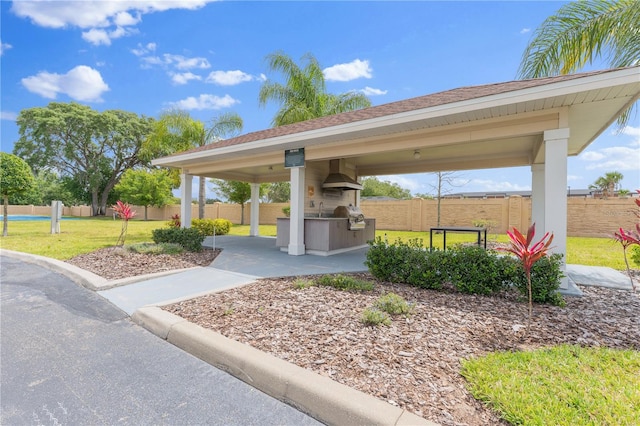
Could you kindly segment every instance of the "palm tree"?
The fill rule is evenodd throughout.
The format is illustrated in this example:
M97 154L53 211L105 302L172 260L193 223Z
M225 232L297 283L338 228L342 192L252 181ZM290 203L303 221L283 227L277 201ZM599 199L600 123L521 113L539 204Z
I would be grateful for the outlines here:
M532 78L573 73L598 58L605 59L612 68L632 66L640 64L640 0L587 0L571 2L561 7L556 14L546 19L536 31L523 55L519 71L520 78ZM631 107L617 120L621 130L629 122Z
M237 135L243 129L243 122L241 117L234 113L224 113L213 118L208 127L202 122L191 117L188 112L180 110L172 110L161 114L153 133L149 139L153 152L157 155L169 155L173 153L210 144L228 137ZM204 216L204 210L206 199L206 178L200 176L199 181L199 211L198 215L201 220Z
M276 52L266 56L271 71L281 72L286 82L284 85L270 80L264 82L259 93L259 106L265 106L268 101L273 100L281 104L271 124L275 127L290 124L311 119L367 107L371 105L370 101L364 94L353 92L335 95L327 93L323 71L315 57L310 54L304 55L302 59L307 62L303 69L295 63L290 57L281 52Z
M623 178L622 173L618 172L608 172L603 176L599 177L590 188L601 190L605 198L609 196L614 196L615 192Z

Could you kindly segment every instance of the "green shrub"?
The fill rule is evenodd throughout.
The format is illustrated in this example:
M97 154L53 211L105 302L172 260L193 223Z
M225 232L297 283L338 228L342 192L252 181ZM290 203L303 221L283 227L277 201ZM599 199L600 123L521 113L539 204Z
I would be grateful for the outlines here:
M282 208L282 212L284 213L286 217L290 217L290 212L291 208L290 206L286 206Z
M452 283L458 291L465 293L489 295L505 290L511 285L528 297L526 287L526 277L522 268L517 259L475 246L456 246L446 251L436 250L425 250L422 246L422 240L416 239L405 242L398 240L390 244L378 236L374 241L370 241L365 263L372 275L380 280L407 284L421 288L440 289L447 283ZM538 261L532 269L532 283L533 301L537 303L548 303L561 306L565 303L558 291L562 275L560 270L561 256L555 255L550 258L544 258Z
M302 290L310 287L314 285L314 281L310 279L300 278L299 278L295 280L293 284L294 288Z
M394 293L388 293L378 298L374 304L374 308L392 315L407 315L411 313L415 305L408 303L405 299L398 295Z
M232 224L229 220L220 218L218 219L192 219L192 227L198 230L203 236L224 235L228 233L232 225Z
M640 246L635 246L631 249L631 253L630 258L634 264L640 267Z
M388 326L391 324L391 320L386 313L374 308L366 308L363 312L361 318L361 322L366 325L370 326L374 326L383 325Z
M398 282L406 282L412 271L412 261L416 261L413 255L417 250L422 250L423 239L412 239L405 242L399 239L390 244L385 240L378 236L375 240L367 242L370 246L366 256L365 264L368 268L371 274L378 279L385 281Z
M536 303L544 303L559 306L564 306L565 302L562 296L558 291L563 275L560 267L562 262L562 254L555 254L548 256L544 256L532 265L531 272L532 300ZM515 263L515 268L512 279L513 284L524 298L528 299L527 281L524 269L520 263L514 259L510 259Z
M435 249L433 251L413 250L406 255L410 266L408 275L405 282L410 285L421 288L438 290L442 288L444 284L450 281L448 266L450 256L448 252Z
M512 268L510 262L505 262L495 253L476 246L455 246L447 252L449 256L447 266L449 278L458 291L468 294L477 294L488 295L499 292L505 288L510 281Z
M323 275L314 282L318 285L333 287L340 290L353 291L371 291L375 285L372 282L365 280L355 278L355 277L338 274L336 275Z
M214 226L216 231L216 235L224 235L228 234L232 226L232 222L227 219L219 218L214 220Z
M152 231L152 236L153 240L156 244L165 243L173 243L178 244L188 251L195 252L202 251L202 244L205 238L197 229L191 228L160 228Z
M173 243L162 243L158 244L146 243L139 243L125 247L130 251L135 253L146 254L179 254L184 252L184 249L181 245Z

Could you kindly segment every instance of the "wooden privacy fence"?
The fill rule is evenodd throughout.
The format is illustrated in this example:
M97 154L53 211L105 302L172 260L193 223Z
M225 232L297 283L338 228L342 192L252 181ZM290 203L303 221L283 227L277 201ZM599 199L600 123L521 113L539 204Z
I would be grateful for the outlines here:
M513 227L523 230L530 225L531 217L531 199L516 196L506 198L486 199L442 199L440 207L440 226L472 226L477 220L495 224L490 233L504 233ZM611 237L618 228L633 229L638 219L636 215L640 210L631 198L618 198L602 199L577 197L568 199L568 236L595 237ZM362 201L360 206L365 216L375 218L377 229L417 231L428 232L430 228L437 225L437 200L423 199L380 201ZM241 223L241 206L236 204L214 203L205 206L205 218L225 218L236 224ZM288 203L262 203L260 207L260 223L264 225L276 225L276 218L284 216L282 210ZM160 208L148 208L148 220L168 220L174 215L180 213L180 205L173 205ZM50 206L9 206L9 214L50 215ZM64 207L63 214L73 216L91 216L91 209L87 206ZM250 224L250 205L246 205L244 211L244 224ZM198 218L198 205L192 204L192 218ZM144 214L144 207L134 206L140 219ZM108 208L107 216L112 213Z

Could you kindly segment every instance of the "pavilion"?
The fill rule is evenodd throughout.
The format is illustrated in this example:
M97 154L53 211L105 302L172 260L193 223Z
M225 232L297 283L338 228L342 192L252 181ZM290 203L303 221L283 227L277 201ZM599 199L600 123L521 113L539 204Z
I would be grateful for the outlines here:
M258 184L266 182L291 181L291 211L288 254L305 255L304 224L305 209L309 209L314 187L321 185L321 174L328 173L331 160L339 160L340 171L355 179L365 176L526 166L531 166L532 198L532 219L540 236L548 231L554 234L554 252L566 255L567 201L567 157L579 154L640 98L640 66L543 78L513 81L460 88L246 134L152 161L154 165L179 168L182 174L181 199L182 224L190 224L192 176L201 176L251 182L251 235L258 235L259 214L258 203ZM304 149L303 162L292 167L285 167L285 151ZM359 203L358 191L349 191L349 202Z

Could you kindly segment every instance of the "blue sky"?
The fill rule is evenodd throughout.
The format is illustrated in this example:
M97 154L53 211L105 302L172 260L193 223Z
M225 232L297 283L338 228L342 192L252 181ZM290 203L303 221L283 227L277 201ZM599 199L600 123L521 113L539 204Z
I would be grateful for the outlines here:
M148 1L1 1L1 150L10 153L19 133L14 119L22 109L45 106L51 101L84 103L97 110L119 109L155 117L172 106L188 110L193 117L206 122L222 112L236 112L244 119L244 133L268 128L278 106L271 104L264 108L258 106L258 91L265 78L279 79L277 74L270 74L264 56L279 50L299 61L305 53L313 54L324 68L328 92L364 91L376 105L450 89L516 79L521 56L535 29L564 3L560 2L527 1L417 2L337 2L166 0ZM621 187L632 190L640 188L640 117L636 116L622 134L614 134L615 127L606 131L579 156L568 159L569 187L586 188L606 172L619 171L625 176ZM531 188L529 167L459 172L456 176L466 185L450 189L454 192L524 190ZM379 177L399 184L415 193L433 193L434 177L431 173ZM589 69L607 68L598 62Z

